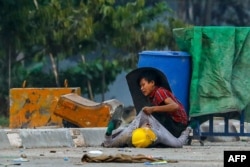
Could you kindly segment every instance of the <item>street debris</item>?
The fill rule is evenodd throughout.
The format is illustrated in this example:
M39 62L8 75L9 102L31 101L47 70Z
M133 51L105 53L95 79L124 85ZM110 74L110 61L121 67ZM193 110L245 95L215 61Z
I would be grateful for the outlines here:
M169 163L165 160L162 161L150 162L146 162L143 164L148 165L161 165Z
M56 151L55 150L51 150L50 153L56 153Z
M13 159L13 162L26 162L30 161L26 158L25 158L19 157L21 158Z
M94 150L87 152L90 154L100 155L104 153L103 152L99 150Z
M112 162L127 163L145 163L148 165L155 164L155 165L159 164L174 163L178 162L179 161L173 160L167 160L160 158L154 158L141 154L133 155L119 154L111 155L107 155L103 154L98 156L93 156L86 154L84 154L81 160L84 163L88 162L97 163L108 163Z

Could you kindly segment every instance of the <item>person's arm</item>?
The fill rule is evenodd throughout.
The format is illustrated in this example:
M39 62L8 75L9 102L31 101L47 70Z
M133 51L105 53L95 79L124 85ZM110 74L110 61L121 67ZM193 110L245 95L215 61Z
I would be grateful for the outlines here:
M154 112L174 112L178 110L179 109L179 105L174 101L170 98L169 97L164 100L165 105L157 106L145 106L142 110L147 114L152 114Z

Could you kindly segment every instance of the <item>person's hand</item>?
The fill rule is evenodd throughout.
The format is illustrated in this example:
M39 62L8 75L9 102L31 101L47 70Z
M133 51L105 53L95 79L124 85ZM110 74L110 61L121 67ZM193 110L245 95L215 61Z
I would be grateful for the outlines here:
M151 107L145 106L147 107L143 107L142 110L145 114L149 115L153 113L153 107Z

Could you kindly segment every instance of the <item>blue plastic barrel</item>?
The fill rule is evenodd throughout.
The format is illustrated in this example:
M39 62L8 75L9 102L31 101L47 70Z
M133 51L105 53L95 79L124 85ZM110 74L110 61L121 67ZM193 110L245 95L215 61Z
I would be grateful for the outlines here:
M166 76L169 82L171 89L173 93L184 106L186 110L187 113L189 113L189 90L191 74L190 61L191 63L191 57L187 52L175 51L144 51L139 53L139 56L138 67L152 67L157 69L163 72Z

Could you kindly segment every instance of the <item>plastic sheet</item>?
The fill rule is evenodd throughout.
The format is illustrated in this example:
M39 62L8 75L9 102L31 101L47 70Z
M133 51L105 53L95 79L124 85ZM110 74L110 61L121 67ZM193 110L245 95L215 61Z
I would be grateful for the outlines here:
M248 76L250 76L250 35L249 37L250 27L215 27L194 27L174 29L173 31L176 42L180 50L190 53L192 60L192 73L190 89L190 108L189 115L192 117L210 114L223 113L234 111L241 111L246 108L250 101L250 80Z

